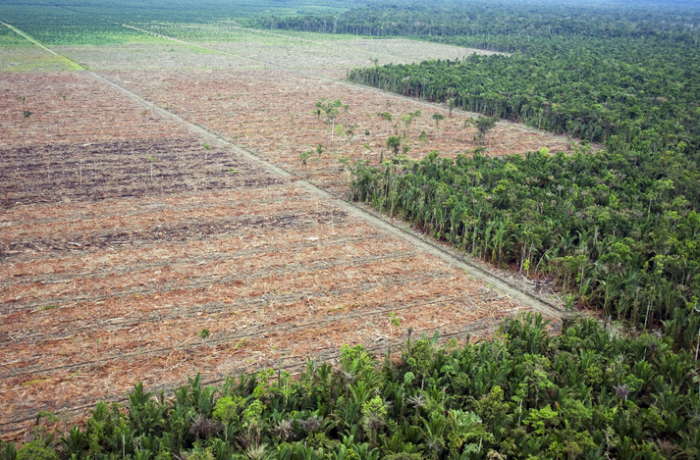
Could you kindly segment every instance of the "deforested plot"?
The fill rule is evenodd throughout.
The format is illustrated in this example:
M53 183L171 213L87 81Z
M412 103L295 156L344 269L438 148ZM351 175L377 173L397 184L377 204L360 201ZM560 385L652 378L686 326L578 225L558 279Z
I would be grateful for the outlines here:
M355 39L340 41L338 45L359 49L383 59L379 62L387 61L390 56L401 58L417 63L427 60L447 59L452 60L458 60L471 55L475 53L480 55L503 54L492 51L441 44L415 40L403 39ZM393 61L396 65L401 62Z
M360 159L376 164L393 156L395 151L386 145L392 135L399 139L398 152L413 158L420 158L436 148L447 157L470 152L481 146L476 142L477 128L465 123L472 115L459 111L450 112L448 108L383 93L361 87L280 70L262 69L242 71L192 72L107 73L109 77L147 99L248 148L267 160L328 189L344 190L347 183L346 165ZM552 151L571 151L571 142L564 137L544 133L508 122L499 122L489 133L483 153L487 155L521 154L546 147ZM336 117L331 121L326 115L317 113L315 105L322 97L328 102L341 101ZM436 113L444 117L438 121L433 117Z
M80 143L145 139L157 139L175 135L184 136L187 132L171 121L146 110L143 106L97 80L92 75L82 72L38 73L0 73L0 148L6 148L59 143Z
M238 59L247 58L269 65L300 70L316 74L325 74L329 72L336 78L343 78L345 71L357 67L364 67L372 64L409 64L434 59L459 59L474 54L498 54L490 51L404 39L369 39L348 35L336 35L264 30L244 28L230 22L221 22L210 24L139 24L136 29L202 46L206 49L220 51L227 54L217 56L207 55L215 62L226 55L234 64ZM194 62L200 61L202 67L215 67L200 59L184 59L185 67L195 67ZM74 49L66 46L65 51L72 55ZM233 65L219 65L223 68L233 68ZM153 61L145 65L152 67ZM126 66L133 68L133 63Z
M386 349L392 341L400 341L409 326L418 334L438 330L449 336L465 337L467 332L485 333L502 317L516 314L522 307L441 260L413 247L410 243L372 227L298 185L280 182L262 187L257 183L238 189L98 200L53 205L31 204L7 209L0 219L3 230L1 243L2 317L0 332L1 430L7 433L27 426L39 410L63 411L104 399L117 400L138 378L152 388L177 386L199 371L208 382L232 373L269 367L303 365L307 355L326 358L344 342ZM390 314L396 315L402 327L392 322Z

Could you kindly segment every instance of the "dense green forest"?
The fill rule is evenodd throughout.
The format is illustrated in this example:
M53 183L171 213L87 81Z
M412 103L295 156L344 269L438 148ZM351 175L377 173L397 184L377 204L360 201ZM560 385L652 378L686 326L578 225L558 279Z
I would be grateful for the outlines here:
M656 327L672 317L687 317L684 335L679 342L689 349L698 341L693 339L700 324L700 314L692 314L700 292L700 172L697 155L686 154L682 149L655 154L623 149L593 154L582 147L575 155L551 154L545 151L496 159L480 155L460 155L455 159L439 158L436 151L417 163L396 158L393 165L383 167L356 165L353 198L371 203L375 208L405 218L434 237L446 240L470 253L501 266L508 266L524 274L553 277L561 289L571 295L571 302L583 307L603 310L604 316L627 320L637 327Z
M383 364L360 346L342 348L338 367L311 361L297 382L274 370L227 379L222 387L203 386L198 375L177 391L172 399L150 394L139 384L128 397L128 405L99 403L83 428L76 427L61 437L37 430L37 439L16 450L12 444L0 444L0 460L57 459L201 459L378 460L547 458L624 459L696 458L700 453L700 379L691 353L673 353L673 339L649 334L621 338L591 318L566 325L559 337L549 337L543 318L530 316L504 323L492 341L457 347L453 342L438 348L436 337L410 341L403 348L399 362L385 357Z

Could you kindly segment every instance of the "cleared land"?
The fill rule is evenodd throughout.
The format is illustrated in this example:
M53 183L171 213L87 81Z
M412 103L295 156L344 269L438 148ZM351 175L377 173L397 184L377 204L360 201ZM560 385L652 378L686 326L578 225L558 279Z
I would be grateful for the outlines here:
M107 72L108 77L160 106L248 148L263 158L338 194L347 190L347 173L337 159L345 157L351 161L364 160L378 164L383 152L384 158L389 158L386 143L388 136L408 134L402 143L410 148L407 155L417 159L435 149L448 156L454 156L477 147L473 140L477 130L473 127L463 128L465 122L472 114L455 110L451 118L445 108L360 87L283 70L267 69L260 70L205 72ZM564 137L535 131L513 123L501 122L489 134L486 155L500 155L538 150L544 146L553 151L571 151L571 142ZM321 97L331 100L339 99L349 110L340 109L331 141L332 127L314 113L314 105ZM319 143L325 147L321 156L314 154L309 157L305 166L300 159L301 153L315 150ZM402 124L401 116L419 110L423 113L407 127ZM446 118L440 123L438 132L431 115L436 112L442 113ZM379 112L392 112L392 122L381 119ZM424 144L417 139L423 130L429 136Z
M239 69L255 67L264 67L264 65L247 59L204 50L199 48L176 43L156 44L133 43L127 44L92 46L55 47L57 51L69 56L74 60L87 69L102 71L111 70L141 70L150 69L154 70L211 69Z
M377 161L389 129L375 112L389 110L397 116L420 108L425 114L409 127L410 156L421 155L415 140L421 129L431 132L430 105L288 70L270 69L235 69L179 72L133 70L104 73L109 79L296 174L291 180L242 155L239 150L193 133L188 124L163 115L84 72L0 73L0 353L0 431L5 438L19 435L34 421L39 410L62 412L68 420L100 399L119 400L135 381L143 380L149 389L178 387L200 370L208 383L230 374L280 366L293 372L303 366L307 356L330 359L342 343L361 344L381 352L405 339L406 329L461 338L486 336L501 319L530 309L426 250L360 214L347 212L347 204L312 190L297 178L307 178L339 194L344 193L344 172L333 155ZM502 124L492 136L491 153L519 152L547 145L554 150L565 141ZM321 97L340 99L351 107L336 120L356 136L340 135L330 145L328 127L313 114L313 104ZM422 147L423 153L437 147L452 154L472 146L457 128L468 115L460 114L440 125L440 136ZM110 69L110 54L104 51L84 60L91 68ZM298 153L326 144L326 153L302 166ZM182 68L202 65L184 57L203 54L181 45ZM130 45L100 48L105 50L127 50L121 60L128 60ZM395 312L401 327L393 325L388 314ZM146 59L132 61L149 68ZM70 47L74 54L88 48ZM499 132L513 140L502 142Z
M138 103L127 98L83 72L36 73L22 72L0 73L0 148L63 143L82 143L112 141L128 141L136 139L161 139L165 137L183 137L186 132L182 127L168 119L153 114Z

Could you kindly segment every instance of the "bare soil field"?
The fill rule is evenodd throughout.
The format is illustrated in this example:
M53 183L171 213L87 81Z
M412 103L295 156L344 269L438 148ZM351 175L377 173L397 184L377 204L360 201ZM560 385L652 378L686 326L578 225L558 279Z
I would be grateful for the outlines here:
M233 53L280 67L309 70L318 69L325 71L335 70L338 77L344 76L346 70L356 67L365 67L372 64L375 58L379 64L407 64L430 59L459 59L474 53L483 54L495 54L491 52L445 45L425 43L404 39L391 39L383 40L359 39L348 41L331 40L327 41L316 41L296 39L290 39L285 42L270 45L257 42L241 43L220 42L205 44L209 48Z
M282 31L268 31L244 28L231 23L222 22L213 24L129 25L125 27L154 35L160 39L172 38L173 47L154 44L134 44L126 46L92 47L61 47L56 50L96 71L159 68L230 68L270 66L275 67L301 70L314 74L342 79L348 70L357 67L364 67L375 62L379 64L407 64L432 59L460 59L475 53L483 55L500 53L469 48L404 39L383 39L359 38L348 35L317 34ZM133 61L127 57L130 52L134 52ZM105 60L105 54L111 58Z
M169 44L147 43L135 43L122 45L86 46L77 46L55 47L56 51L67 56L84 67L96 71L121 70L141 70L152 69L157 70L168 69L172 70L191 69L237 69L257 67L264 67L263 63L257 63L250 60L212 51L208 52L199 48L175 43Z
M0 156L3 160L3 179L0 183L0 198L5 208L36 203L58 203L124 197L148 197L154 194L173 193L270 185L279 181L265 170L255 170L251 164L243 160L237 155L192 139L166 138L158 140L141 140L79 144L59 144L9 149L0 149Z
M421 41L405 39L353 39L341 41L335 44L349 47L356 48L364 51L381 59L386 59L390 56L394 56L416 62L441 59L458 60L469 56L473 54L483 55L502 54L497 52ZM396 65L400 62L394 62Z
M149 72L145 73L107 72L108 77L150 101L248 148L263 158L317 185L341 194L347 191L348 173L338 159L345 157L351 161L362 160L378 164L381 158L389 159L385 141L391 135L407 135L403 142L410 149L406 156L417 159L436 149L443 155L454 156L474 149L475 127L463 128L464 122L473 115L455 110L451 118L446 108L361 87L281 70L261 69L238 71ZM541 132L508 122L500 122L489 134L486 155L501 155L526 152L546 147L553 151L571 151L571 142L564 137ZM341 108L336 121L343 133L334 132L331 142L331 127L314 113L314 105L320 98L337 99L348 106L347 112ZM315 150L319 143L325 147L321 156L311 155L304 166L299 154ZM419 110L423 113L406 128L402 123L401 116ZM440 124L437 132L432 116L436 111L446 117ZM392 122L385 122L376 114L389 111L392 115ZM423 130L428 134L427 142L422 143L417 139Z
M5 148L62 143L82 143L112 141L126 141L138 139L158 139L170 136L183 137L187 134L180 126L147 110L142 106L83 72L60 72L54 73L6 72L0 74L0 148Z

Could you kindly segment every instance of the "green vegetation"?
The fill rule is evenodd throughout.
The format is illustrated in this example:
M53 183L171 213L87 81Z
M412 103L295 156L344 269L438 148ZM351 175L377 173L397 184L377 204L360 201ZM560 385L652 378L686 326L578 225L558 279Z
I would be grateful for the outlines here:
M647 333L625 338L589 319L565 326L560 336L550 337L541 316L504 322L494 340L458 348L454 340L443 347L437 347L437 336L406 343L398 365L387 358L379 368L374 357L360 346L342 348L338 367L311 361L297 382L274 370L227 379L221 387L203 386L199 375L174 393L172 400L146 392L141 384L136 385L126 405L99 403L85 424L63 435L44 434L18 451L10 444L0 445L0 459L176 459L405 459L590 458L695 458L700 452L700 401L697 369L689 352L673 353L674 341Z
M353 2L329 1L287 1L268 4L238 0L227 1L219 0L204 3L183 1L150 0L146 6L142 1L122 0L115 3L96 0L63 0L58 3L45 0L37 0L30 3L3 3L0 19L17 27L47 46L128 44L133 43L171 43L165 39L121 26L126 23L154 32L197 41L253 41L270 40L285 41L284 37L265 37L260 34L231 28L235 26L246 25L249 18L262 14L296 15L317 14L340 14L353 4ZM0 46L17 45L16 40L3 31L0 35Z
M0 48L9 47L22 47L33 46L28 41L10 29L4 26L0 26Z
M700 288L700 178L698 156L685 154L682 146L677 150L657 155L622 149L593 154L581 147L572 157L560 153L552 155L545 151L499 158L460 155L455 160L440 158L436 151L417 162L401 162L381 168L358 164L354 170L353 196L381 210L395 212L433 236L447 241L490 262L522 271L526 260L531 262L530 275L553 277L564 291L572 294L579 306L602 309L606 316L630 320L632 325L657 326L676 315L687 316L697 302ZM700 314L690 317L686 337L677 341L689 347L700 323Z

